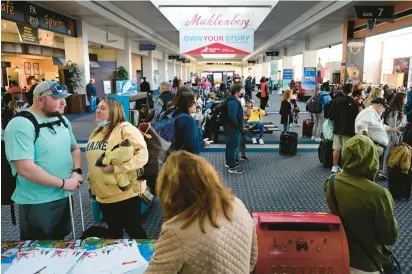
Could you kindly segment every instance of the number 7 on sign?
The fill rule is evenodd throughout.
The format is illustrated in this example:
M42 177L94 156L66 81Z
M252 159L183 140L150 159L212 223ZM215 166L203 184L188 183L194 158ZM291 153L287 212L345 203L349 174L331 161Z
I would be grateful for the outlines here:
M384 11L384 8L378 8L379 12L379 16L381 16L383 11Z

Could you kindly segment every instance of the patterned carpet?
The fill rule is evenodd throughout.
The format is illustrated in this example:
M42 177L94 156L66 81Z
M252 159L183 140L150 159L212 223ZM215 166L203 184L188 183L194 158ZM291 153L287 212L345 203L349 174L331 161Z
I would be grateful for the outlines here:
M225 184L230 187L233 191L245 204L250 211L284 211L305 212L328 211L323 192L324 181L330 174L329 170L321 168L316 153L300 153L294 157L281 156L276 153L251 153L247 155L252 159L244 165L245 173L241 175L228 174L223 166L224 160L224 153L203 153L203 156L215 166L216 170L220 173ZM412 201L396 201L395 212L400 228L399 239L394 249L396 255L403 267L403 273L412 273ZM161 229L162 220L160 206L156 200L147 220L143 224L150 238L157 238ZM11 225L9 207L2 206L2 216L1 223L2 231L1 240L19 240L19 228ZM87 192L87 186L83 185L82 190L84 218L86 223L86 228L92 225L100 225L91 221L90 203ZM76 234L77 238L82 234L78 196L75 200ZM384 183L380 184L386 187Z

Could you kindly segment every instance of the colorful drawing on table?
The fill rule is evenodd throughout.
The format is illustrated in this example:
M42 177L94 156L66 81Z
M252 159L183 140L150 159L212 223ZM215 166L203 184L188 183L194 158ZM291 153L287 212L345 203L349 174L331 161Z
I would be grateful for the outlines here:
M120 81L116 81L116 91L117 95L129 95L136 94L137 92L137 85L135 81L131 80L124 80Z
M54 253L54 249L47 249L38 248L28 251L21 251L17 253L10 267L6 270L5 274L35 273L39 273L44 271L50 259Z

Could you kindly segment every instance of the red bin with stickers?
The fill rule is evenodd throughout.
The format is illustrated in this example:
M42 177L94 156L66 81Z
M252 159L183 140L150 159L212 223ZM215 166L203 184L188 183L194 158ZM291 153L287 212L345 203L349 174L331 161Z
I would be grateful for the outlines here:
M347 240L343 226L339 218L333 214L327 213L321 213L271 212L254 212L252 214L256 227L258 246L258 260L254 273L259 274L349 274L350 270L350 261Z

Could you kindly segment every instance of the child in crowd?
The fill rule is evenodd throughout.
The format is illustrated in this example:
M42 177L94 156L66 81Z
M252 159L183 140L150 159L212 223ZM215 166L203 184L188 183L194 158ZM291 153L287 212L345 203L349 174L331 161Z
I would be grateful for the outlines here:
M299 92L296 88L293 88L292 91L292 97L291 102L292 108L293 122L294 122L296 127L300 127L301 125L300 126L298 119L299 121L299 114L300 110L298 105L297 103L297 99Z

